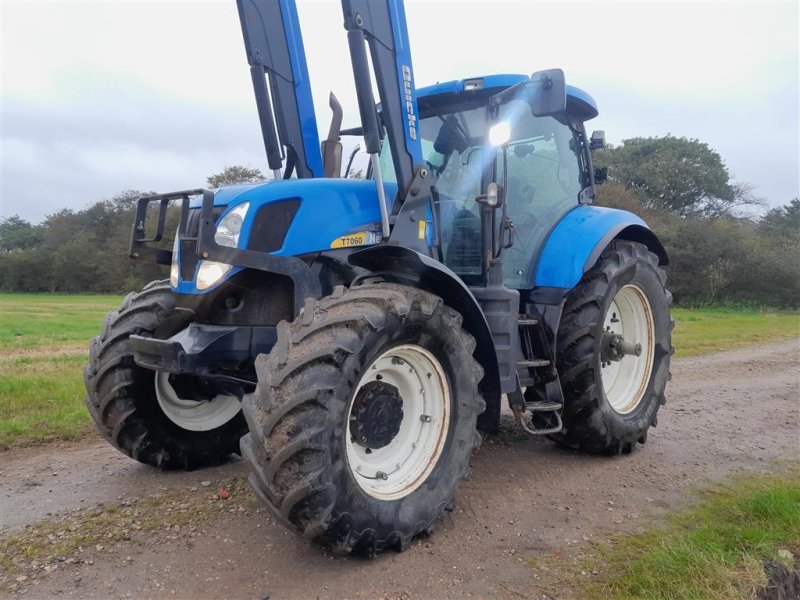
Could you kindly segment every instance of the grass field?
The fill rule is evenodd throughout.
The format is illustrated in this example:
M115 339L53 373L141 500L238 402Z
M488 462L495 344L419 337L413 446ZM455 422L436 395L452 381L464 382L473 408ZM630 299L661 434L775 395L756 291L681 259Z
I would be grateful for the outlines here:
M788 475L756 476L741 479L722 488L703 492L701 501L683 512L670 516L666 524L638 534L621 534L612 539L610 543L594 547L588 554L571 559L548 557L532 561L532 567L554 581L544 581L558 587L580 589L581 598L588 600L611 598L622 600L650 599L655 600L751 600L767 582L765 562L780 562L791 571L795 568L792 558L800 553L800 479L795 472Z
M673 334L673 342L676 348L676 356L681 357L690 356L777 340L800 337L800 313L796 312L763 311L747 309L711 308L696 308L688 309L676 308L671 311L676 324Z
M46 442L53 440L68 440L82 437L92 431L91 420L84 405L83 368L87 361L89 340L99 332L105 314L119 305L121 298L117 296L96 296L0 294L0 449Z
M120 305L121 296L100 296L0 294L0 450L50 441L77 439L92 431L91 420L84 406L83 367L87 361L89 340L99 332L106 313ZM676 321L674 339L678 358L728 348L800 336L800 313L721 309L674 309L673 314Z

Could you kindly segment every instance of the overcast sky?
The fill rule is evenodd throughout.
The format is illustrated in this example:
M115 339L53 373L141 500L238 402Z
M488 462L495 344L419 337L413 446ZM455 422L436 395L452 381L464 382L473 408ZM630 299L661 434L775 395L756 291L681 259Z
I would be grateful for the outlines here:
M18 215L34 222L64 207L77 209L126 189L171 191L204 185L206 176L234 163L267 169L234 0L215 2L172 2L120 1L48 2L0 0L0 94L2 182L0 216ZM406 7L417 85L494 73L529 73L544 68L563 67L568 82L588 90L599 103L600 115L586 127L603 130L612 144L629 137L675 135L701 139L720 153L735 181L748 183L774 207L800 194L800 2L720 3L573 3L406 0ZM328 131L327 93L333 89L345 108L345 126L357 125L358 114L339 1L299 1L299 9L320 131Z

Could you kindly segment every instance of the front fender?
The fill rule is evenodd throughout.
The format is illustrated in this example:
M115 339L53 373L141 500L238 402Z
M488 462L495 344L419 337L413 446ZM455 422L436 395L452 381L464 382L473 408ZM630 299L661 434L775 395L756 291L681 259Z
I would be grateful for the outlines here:
M484 369L484 377L479 386L487 405L486 410L479 418L478 423L481 430L492 433L496 431L499 424L500 398L500 379L496 353L489 326L477 300L461 279L441 262L403 246L378 245L354 252L348 258L351 265L366 269L385 279L413 285L437 295L449 306L459 312L463 318L463 326L477 341L475 357Z
M552 230L541 252L535 269L534 286L538 288L558 288L568 290L574 288L585 272L593 266L602 252L613 239L623 239L643 243L659 257L660 264L666 264L669 259L662 244L641 218L629 212L615 209L585 205L581 205L566 214Z

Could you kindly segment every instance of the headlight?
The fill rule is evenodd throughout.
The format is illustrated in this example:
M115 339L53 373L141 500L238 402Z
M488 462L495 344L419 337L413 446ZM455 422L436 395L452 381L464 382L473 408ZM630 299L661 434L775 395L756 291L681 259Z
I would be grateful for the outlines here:
M237 247L244 218L249 208L249 202L245 202L240 204L226 214L217 226L214 238L217 244L230 247Z
M211 261L201 261L197 273L196 281L197 289L202 290L206 289L214 285L224 277L231 269L233 265Z
M214 239L218 245L237 248L244 219L249 207L249 202L245 202L238 205L227 213L220 221L216 228ZM218 262L203 260L199 265L196 278L197 290L203 290L208 289L224 278L231 269L232 265Z
M172 260L170 270L170 283L173 288L177 288L179 281L179 270L178 253L179 241L177 231L175 238L172 251Z

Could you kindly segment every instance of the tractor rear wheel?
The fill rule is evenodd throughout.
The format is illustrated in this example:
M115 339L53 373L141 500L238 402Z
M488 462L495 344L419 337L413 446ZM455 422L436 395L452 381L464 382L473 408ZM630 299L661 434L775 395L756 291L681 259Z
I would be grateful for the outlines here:
M118 310L107 315L101 334L93 339L90 350L90 361L84 372L87 394L86 403L99 431L113 446L140 462L163 469L192 469L222 462L231 454L239 452L239 440L247 430L238 399L232 396L219 396L203 399L189 397L192 386L172 385L176 382L171 375L142 368L135 364L129 338L133 334L166 339L186 327L189 322L175 311L175 302L167 281L154 281L138 293L129 293Z
M471 451L480 440L475 422L485 406L477 390L483 371L473 356L475 341L462 327L461 315L430 293L398 284L382 283L336 289L330 297L308 302L302 314L291 324L284 322L278 326L278 341L270 353L256 358L258 388L243 399L243 410L251 431L242 440L242 452L252 465L250 484L279 520L304 536L330 546L337 553L363 552L371 555L386 548L405 549L416 534L429 531L443 510L453 504L457 486L466 477Z
M669 364L672 353L671 334L673 323L670 318L671 294L665 289L666 273L659 267L658 258L642 244L615 240L602 254L596 265L586 273L577 286L568 294L558 334L557 364L565 400L563 412L564 431L552 437L564 444L590 452L608 454L630 452L637 442L645 443L649 428L655 424L658 409L665 401L665 390L669 375Z

